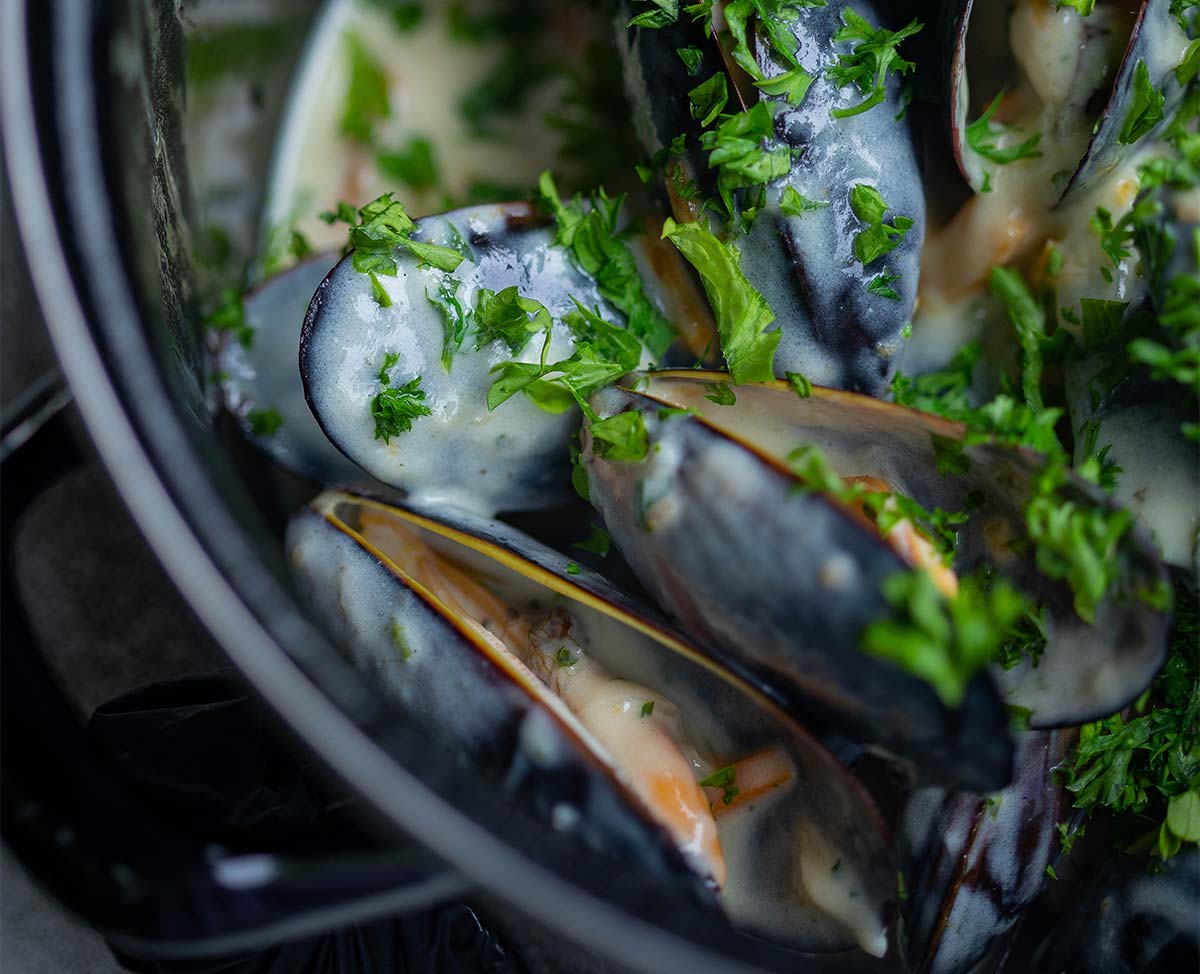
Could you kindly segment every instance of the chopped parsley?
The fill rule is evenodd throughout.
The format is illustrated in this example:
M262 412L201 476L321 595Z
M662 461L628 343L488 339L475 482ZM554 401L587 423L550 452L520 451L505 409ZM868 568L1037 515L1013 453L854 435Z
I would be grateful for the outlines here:
M353 252L352 260L354 268L358 273L396 276L398 268L395 253L397 247L409 251L420 263L448 272L455 271L465 256L459 249L413 240L410 236L417 228L401 203L393 198L393 193L388 192L373 200L357 211L358 222L354 223L346 205L339 202L337 212L321 214L330 223L340 219L350 223L349 242ZM379 303L385 306L383 289L373 285L373 293Z
M375 439L383 439L387 445L392 437L411 430L414 419L431 414L431 409L424 403L425 393L420 389L421 377L417 376L405 385L398 387L392 385L390 373L399 360L399 354L388 352L376 376L383 389L371 399L370 411L375 423Z
M1041 385L1044 362L1044 353L1051 343L1046 333L1046 317L1044 309L1034 298L1019 272L995 265L990 271L988 285L990 292L1005 308L1021 349L1021 390L1026 404L1034 411L1042 411L1044 407Z
M550 172L544 172L539 179L539 190L542 202L554 216L558 227L557 242L568 249L579 268L595 280L601 296L626 316L628 331L643 343L657 361L676 340L674 329L648 298L632 252L618 230L623 195L611 200L601 189L587 202L577 194L567 205L562 202Z
M702 127L707 127L720 115L729 100L726 77L723 71L718 71L708 79L688 92L689 101L692 118L697 120Z
M677 48L676 53L684 64L689 75L694 76L698 71L701 65L703 58L703 54L698 48L689 45L685 47Z
M796 372L786 372L785 377L789 387L796 395L803 399L811 397L813 389L811 381L801 374Z
M528 343L534 334L548 330L552 325L550 313L541 302L520 295L517 286L513 285L496 292L483 287L477 291L474 312L474 320L476 331L476 348L481 349L493 341L499 341L506 345L513 354L519 353Z
M760 101L750 108L739 113L721 116L716 127L703 132L700 137L701 148L709 152L708 166L717 172L717 189L727 214L738 226L749 220L765 202L764 185L788 174L792 165L792 151L784 145L769 149L764 146L774 135L774 119L767 102ZM758 188L762 200L756 199L748 207L740 209L734 203L734 192Z
M893 609L893 617L873 622L863 631L861 641L864 651L889 661L929 684L948 707L959 706L974 675L993 661L1006 641L1011 628L1025 612L1027 600L1000 577L987 588L973 575L962 578L955 598L944 598L927 572L917 569L889 576L883 583L883 594Z
M376 165L384 176L417 191L434 188L438 182L438 175L431 142L424 137L413 137L402 147L377 152L375 157Z
M555 656L556 667L563 668L569 667L578 662L578 657L572 654L565 644L558 649Z
M640 716L644 718L652 715L655 707L655 701L651 700L646 700L642 705L640 711Z
M670 240L698 272L713 309L723 354L734 384L772 380L774 376L772 363L781 333L766 330L775 319L770 307L741 271L736 248L721 241L699 222L678 224L669 217L663 226L663 237Z
M1094 623L1096 608L1120 579L1122 567L1117 555L1120 541L1132 528L1132 515L1127 509L1110 509L1082 498L1068 500L1063 491L1069 484L1065 461L1062 457L1053 457L1033 479L1031 495L1025 507L1026 529L1035 546L1038 569L1049 577L1066 580L1074 594L1074 607L1079 617L1090 624Z
M885 223L884 219L888 206L877 189L865 183L856 183L849 192L850 205L855 215L864 226L855 236L853 247L856 258L865 266L894 250L905 238L907 232L915 223L910 217L897 215L891 225Z
M992 121L1005 93L1002 89L978 119L966 127L966 138L969 146L977 154L997 164L1006 165L1022 159L1042 157L1042 153L1038 147L1041 139L1041 133L1035 133L1018 144L999 148L996 143L997 137L1008 132L1006 127Z
M348 69L348 82L343 101L340 125L342 133L359 143L367 144L371 143L374 124L391 115L386 74L371 55L363 41L358 35L351 32L345 35Z
M432 294L426 289L426 298L442 314L444 327L443 349L441 359L443 366L449 373L453 357L461 347L473 319L473 311L464 307L457 295L461 280L446 274L439 282L436 291Z
M734 765L729 765L712 772L698 782L701 787L719 789L722 793L722 802L728 806L741 793L736 785L736 769Z
M273 406L265 409L252 409L247 412L245 417L253 434L257 436L266 437L273 436L282 426L284 421L282 416Z
M901 279L901 275L890 273L885 265L881 273L872 279L868 284L868 292L894 301L900 301L900 296L890 285Z
M838 63L827 69L826 76L840 87L853 86L868 97L852 107L831 110L833 118L843 118L861 114L883 103L887 96L886 84L889 71L902 76L912 71L915 65L899 55L898 46L905 39L918 33L924 26L915 19L903 28L895 32L873 26L863 17L849 7L842 11L842 26L833 36L834 44L851 42L851 51L838 53Z
M574 562L569 562L566 567L567 574L574 576L580 574L580 566Z
M678 0L633 0L638 6L648 8L632 17L626 26L633 27L658 28L670 25L678 19L679 5Z
M404 629L401 623L398 619L393 619L390 624L389 628L389 632L393 645L397 651L399 658L402 662L407 662L413 657L413 651L405 634Z
M1074 806L1093 814L1103 808L1116 816L1119 833L1134 851L1157 852L1165 860L1184 844L1200 841L1198 810L1200 803L1200 663L1196 651L1198 637L1196 594L1179 584L1176 591L1176 615L1168 658L1159 676L1127 715L1121 713L1083 726L1078 747L1066 764L1066 787L1075 797Z
M1054 0L1056 8L1060 9L1068 7L1073 9L1081 16L1089 16L1093 11L1095 6L1096 0Z
M826 201L815 201L802 196L793 186L787 186L780 196L779 208L782 213L789 216L800 217L805 213L827 208L830 204Z
M205 317L205 323L209 329L219 333L231 334L239 344L248 349L253 345L255 330L246 319L243 296L240 290L233 288L226 288L220 292L217 306Z
M589 536L585 540L575 543L571 546L606 557L611 548L611 538L607 531L595 523L590 526Z
M718 405L734 405L736 402L736 396L728 382L721 381L714 384L710 393L706 394L704 398Z
M1119 144L1132 144L1153 130L1164 118L1165 95L1155 87L1150 78L1148 69L1144 59L1139 59L1135 69L1131 99L1117 139Z
M645 458L649 449L648 437L641 411L631 410L602 419L596 418L590 420L589 427L593 451L598 457L617 462L639 462Z
M493 409L520 391L540 408L551 413L563 413L576 403L587 416L592 414L585 400L588 395L638 367L642 347L629 332L606 321L596 312L587 310L577 303L577 309L563 318L575 337L575 351L569 358L551 363L546 361L551 334L548 314L541 358L537 363L511 361L495 366L492 371L499 374L488 393L488 409Z

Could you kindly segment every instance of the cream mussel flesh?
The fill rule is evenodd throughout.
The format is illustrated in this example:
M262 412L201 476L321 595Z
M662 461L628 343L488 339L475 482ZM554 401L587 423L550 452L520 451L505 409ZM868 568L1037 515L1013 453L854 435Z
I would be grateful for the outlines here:
M637 375L592 397L599 418L636 410L645 426L648 450L641 461L616 460L600 455L586 425L582 453L592 503L641 582L689 633L753 672L802 711L956 786L988 791L1007 783L1011 760L1004 712L992 681L1035 727L1073 724L1112 713L1141 693L1161 666L1169 614L1134 593L1163 590L1166 575L1147 537L1130 526L1112 553L1122 584L1094 606L1094 625L1079 617L1070 585L1042 574L1027 535L1024 508L1047 462L1038 454L989 442L965 444L963 427L937 417L845 392L815 388L803 398L783 382L730 388L724 374L689 371ZM889 576L921 567L945 595L952 595L960 578L987 566L1044 606L1045 647L970 680L956 709L896 663L859 649L865 627L892 612L883 587ZM808 487L786 458L798 448L819 450L842 483L867 479L928 509L963 513L951 572L935 555L931 543L903 517L888 534L826 488ZM1063 474L1061 501L1107 513L1112 503L1090 484ZM951 458L954 469L937 472Z
M340 492L327 492L292 520L287 541L291 567L306 600L353 662L376 675L410 718L546 823L669 881L688 883L716 898L735 925L776 944L813 951L841 950L857 944L877 957L886 951L888 915L895 898L895 860L878 811L860 785L826 750L750 686L682 639L664 622L593 574L503 524L465 513L433 516Z

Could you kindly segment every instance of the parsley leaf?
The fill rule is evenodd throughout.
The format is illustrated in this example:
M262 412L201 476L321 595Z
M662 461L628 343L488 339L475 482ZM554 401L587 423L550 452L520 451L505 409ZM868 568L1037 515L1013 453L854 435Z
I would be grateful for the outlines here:
M391 115L386 74L371 55L361 38L352 32L345 35L349 75L348 84L344 97L340 124L342 133L361 144L369 144L372 137L372 127L378 121Z
M1028 406L1038 412L1044 408L1041 386L1043 366L1043 349L1047 343L1045 311L1033 297L1018 271L994 265L990 271L988 285L992 295L1004 305L1022 351L1021 382L1022 394Z
M1148 69L1144 59L1139 59L1136 66L1131 100L1118 137L1118 144L1132 144L1150 132L1163 120L1165 97L1151 82Z
M769 333L765 330L775 319L766 301L743 274L739 265L740 258L736 248L721 241L699 222L678 224L669 217L663 226L663 237L670 240L698 272L713 308L723 354L734 383L769 381L774 377L772 362L780 337L778 330Z
M812 395L813 387L811 381L801 374L796 372L786 372L785 377L788 384L792 391L796 393L800 398L808 398Z
M375 157L376 165L384 176L418 191L435 187L438 179L431 141L422 137L412 137L404 147L377 152Z
M421 377L417 376L401 387L396 387L391 384L390 372L399 360L399 353L389 353L385 355L377 377L383 388L370 402L370 411L375 423L375 439L383 439L386 445L390 443L390 438L410 430L415 419L425 415L431 415L431 409L424 403L425 393L420 389Z
M722 793L722 800L725 805L731 804L740 793L736 783L736 768L732 764L712 772L697 783L702 787L719 789Z
M513 285L496 292L483 287L477 291L474 315L477 337L476 348L481 349L493 341L502 341L513 354L519 353L536 333L548 330L552 323L550 313L541 302L519 295L517 286Z
M677 48L676 52L684 64L687 71L690 76L694 76L700 68L703 58L703 54L698 48L689 45L685 47Z
M239 289L227 288L220 292L218 304L204 319L207 327L217 332L230 334L244 347L248 349L252 347L255 333L254 328L246 320L243 296Z
M782 213L789 216L800 217L805 213L827 208L830 204L826 201L814 201L803 196L792 186L787 186L780 196L779 208Z
M675 22L678 18L678 0L635 0L639 5L649 7L631 18L626 27L660 28Z
M472 312L464 307L456 295L462 282L455 278L446 274L439 282L436 292L432 294L426 289L426 298L442 314L444 326L443 349L441 359L443 367L449 372L454 354L460 349L473 318Z
M643 702L640 712L640 716L644 718L652 715L655 707L655 701L651 700L648 700Z
M1074 594L1074 607L1079 617L1090 624L1095 622L1095 610L1120 578L1121 564L1117 556L1119 543L1132 527L1132 514L1126 509L1112 510L1084 499L1069 499L1062 490L1069 485L1065 459L1054 456L1033 480L1031 495L1025 507L1026 528L1035 546L1038 569L1049 577L1066 580Z
M1066 762L1067 788L1075 797L1075 806L1091 814L1102 808L1114 813L1125 831L1147 832L1151 842L1157 834L1159 854L1166 859L1185 842L1196 842L1194 803L1200 788L1200 662L1195 651L1198 635L1196 595L1180 584L1176 588L1176 616L1167 663L1145 696L1134 705L1132 713L1115 715L1083 726L1075 754ZM1144 841L1135 845L1149 848Z
M252 409L247 412L245 417L250 426L252 433L257 436L268 437L274 435L282 426L284 422L282 415L274 407L265 409Z
M872 279L868 285L868 292L895 301L900 301L900 296L890 285L901 279L901 275L889 273L886 264L881 273Z
M688 92L691 115L703 127L710 125L721 113L728 101L728 94L726 78L723 71L718 71L707 80Z
M1056 8L1061 9L1065 7L1073 8L1081 16L1087 16L1093 12L1095 6L1096 0L1054 0Z
M1042 133L1035 133L1020 143L1001 148L996 145L996 139L1007 131L1006 127L991 121L997 110L1005 93L1002 89L979 118L967 126L966 131L967 142L973 151L991 161L1004 165L1023 159L1041 157L1042 153L1038 147Z
M995 658L1015 622L1022 616L1027 604L1023 596L998 577L988 590L972 575L961 579L958 594L952 599L944 598L927 572L920 569L892 575L883 582L883 594L894 610L893 618L872 622L863 632L861 641L864 651L890 661L929 684L948 707L961 704L971 678Z
M924 26L915 19L902 29L894 32L882 28L876 29L867 20L850 8L842 11L842 26L833 36L833 43L851 42L853 46L850 53L838 53L838 63L827 69L826 74L838 86L854 85L862 94L869 94L866 99L852 107L832 110L831 115L835 118L845 118L866 112L885 101L887 76L891 70L902 76L914 69L914 64L900 57L897 47L904 39L918 33Z
M576 542L571 546L606 557L611 548L611 537L603 528L596 524L591 524L588 537L584 541Z
M702 133L700 140L701 148L709 152L708 165L717 172L717 189L730 219L745 218L734 205L734 191L759 187L790 173L793 155L788 147L780 146L767 150L763 144L774 135L774 120L767 103L760 101L746 111L722 117L716 128Z
M626 316L628 331L639 339L655 359L660 358L675 341L675 331L648 297L633 254L617 230L624 196L611 199L601 189L590 199L590 208L578 194L566 205L561 199L551 174L547 171L539 178L539 190L542 202L554 216L558 227L557 242L568 249L578 267L595 280L601 297Z
M888 206L877 189L865 183L857 183L850 189L849 200L855 216L866 226L856 234L853 247L856 257L865 267L895 249L905 238L907 232L915 223L911 218L901 215L895 217L892 225L883 223Z
M648 437L641 411L631 410L602 419L592 419L589 424L593 453L602 458L619 462L639 462L645 458L649 449Z

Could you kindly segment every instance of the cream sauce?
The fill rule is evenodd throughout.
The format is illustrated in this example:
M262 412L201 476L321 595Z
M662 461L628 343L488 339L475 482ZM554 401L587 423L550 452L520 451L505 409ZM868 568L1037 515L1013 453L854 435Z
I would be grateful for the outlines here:
M317 213L334 207L340 198L356 206L393 189L413 217L443 211L448 200L465 200L473 183L480 180L518 187L534 186L541 170L555 164L561 139L542 122L545 114L558 105L563 93L562 80L551 79L538 86L519 112L496 121L494 138L475 134L458 106L465 95L486 79L504 53L497 41L468 42L451 36L449 4L423 4L424 16L413 31L399 32L386 9L359 0L334 0L323 13L293 86L292 103L286 114L271 178L265 212L265 228L294 225L319 250L345 244L345 227L319 221ZM353 33L387 76L390 116L377 122L373 135L379 147L402 149L415 137L430 141L440 185L416 191L400 185L378 167L373 151L345 137L341 129L342 108L349 77L348 39ZM573 51L582 44L578 35L565 42Z

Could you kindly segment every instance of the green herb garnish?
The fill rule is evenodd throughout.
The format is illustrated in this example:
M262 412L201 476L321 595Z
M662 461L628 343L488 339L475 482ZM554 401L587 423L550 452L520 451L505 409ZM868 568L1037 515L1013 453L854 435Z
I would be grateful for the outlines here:
M1117 139L1120 144L1132 144L1153 130L1163 120L1165 97L1151 82L1148 69L1144 59L1139 59L1135 68L1132 98Z
M1007 131L1007 127L991 122L1005 93L1002 89L978 119L967 126L966 131L967 142L973 151L989 160L1002 165L1006 165L1022 159L1042 157L1042 153L1038 147L1041 139L1041 133L1035 133L1018 144L1001 148L996 145L996 138Z
M883 222L888 206L876 188L864 183L857 183L851 188L849 196L851 207L855 215L865 227L856 234L853 246L856 257L865 267L895 249L905 238L907 231L915 224L911 218L901 215L896 216L890 226Z
M614 462L639 462L645 458L649 449L648 437L642 414L637 411L627 411L602 419L592 419L588 427L592 440L592 449L597 456Z
M257 436L266 437L274 435L282 426L284 421L282 416L273 406L265 409L252 409L247 412L245 417L253 434Z
M699 274L714 311L723 354L734 384L769 381L774 377L772 362L780 337L779 331L767 332L767 328L774 320L773 313L765 300L740 270L738 251L731 245L723 243L699 222L678 224L669 217L663 226L663 238L670 239Z
M392 386L390 372L399 360L399 353L385 353L383 362L376 376L383 389L371 399L370 411L375 423L375 439L383 439L386 445L390 443L390 438L410 430L415 419L432 413L424 402L425 394L420 388L421 377L417 376L401 387Z
M740 792L736 785L736 768L732 764L712 772L698 781L701 787L719 789L722 793L722 800L725 805L730 805Z
M888 73L893 71L902 76L911 71L915 65L899 56L898 46L905 38L916 35L924 26L915 19L902 29L894 32L882 28L876 29L863 17L849 7L842 12L842 26L833 36L834 43L850 42L853 46L849 53L839 53L837 64L827 69L826 75L838 86L854 86L869 97L852 107L832 110L833 118L843 118L861 114L884 102L887 96L886 86Z
M362 144L370 144L375 123L390 116L387 78L383 70L372 56L361 38L352 32L345 35L349 79L343 102L340 126L343 133L350 138Z

